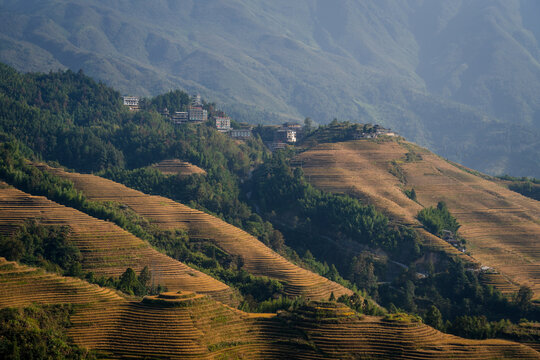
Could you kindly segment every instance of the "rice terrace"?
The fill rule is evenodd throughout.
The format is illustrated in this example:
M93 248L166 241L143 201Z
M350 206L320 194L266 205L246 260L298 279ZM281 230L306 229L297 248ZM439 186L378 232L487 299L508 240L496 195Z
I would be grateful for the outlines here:
M105 359L324 360L540 359L540 29L538 0L356 0L352 1L274 0L121 1L21 0L0 3L0 359L98 360Z
M358 354L375 354L383 359L405 356L411 359L419 359L467 357L473 359L510 358L537 359L539 354L526 346L499 340L482 341L466 340L443 334L423 324L373 317L359 317L347 307L314 302L291 313L273 314L248 314L231 308L204 295L197 295L191 292L169 292L146 297L140 302L129 300L108 290L102 289L79 280L71 280L0 259L1 307L58 304L72 304L74 310L70 317L71 325L67 333L77 344L96 350L110 358L138 357L142 356L179 359L192 358L234 358L257 359L262 358L337 359Z
M407 142L387 141L377 142L358 140L344 143L322 144L301 154L297 159L311 182L322 189L352 194L378 207L399 221L406 224L419 225L415 217L420 209L444 201L461 224L460 232L467 241L470 254L479 264L493 268L504 277L486 275L495 280L494 284L504 292L514 291L519 284L529 285L537 293L540 289L540 245L536 240L540 232L540 203L511 191L495 182L461 166L447 161L424 149ZM416 200L409 199L403 190L415 189ZM440 239L439 244L450 251L457 252ZM424 236L431 238L431 234L424 232Z

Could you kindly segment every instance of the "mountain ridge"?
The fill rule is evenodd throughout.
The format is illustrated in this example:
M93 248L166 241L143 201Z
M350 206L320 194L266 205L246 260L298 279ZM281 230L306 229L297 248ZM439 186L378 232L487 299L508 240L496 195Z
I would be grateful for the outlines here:
M282 0L272 3L216 0L171 2L154 1L150 7L146 2L105 1L95 0L82 4L66 0L26 1L0 3L1 29L0 59L24 71L46 71L61 68L81 69L126 93L149 96L175 88L182 88L213 99L237 118L255 123L310 117L320 123L329 122L332 118L377 123L390 126L411 140L455 161L488 173L538 176L540 145L522 134L534 134L534 138L540 137L540 101L535 94L540 92L540 64L539 27L529 16L539 8L532 0L498 1L457 1L452 3L421 1L354 2L345 0L329 6L324 1L304 0L291 5ZM492 153L491 148L500 142L496 133L505 133L506 154ZM488 164L474 155L481 151ZM447 128L456 128L448 135Z

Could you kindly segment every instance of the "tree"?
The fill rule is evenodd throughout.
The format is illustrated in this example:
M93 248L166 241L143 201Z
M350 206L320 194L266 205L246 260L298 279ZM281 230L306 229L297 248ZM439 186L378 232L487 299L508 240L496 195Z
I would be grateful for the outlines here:
M528 311L530 308L533 295L533 290L529 287L524 285L520 287L514 298L514 301L519 308L523 311Z
M147 265L141 271L138 278L139 283L144 287L148 287L149 283L151 279L151 273Z
M351 279L359 288L364 289L370 293L377 288L377 279L374 268L373 261L369 256L361 255L353 257L352 262L351 260L349 279Z
M416 305L414 301L415 286L413 282L411 280L407 280L405 284L405 295L403 300L403 304L406 310L411 312L415 312L416 310Z
M137 278L135 271L131 268L127 268L125 272L120 276L118 288L122 291L128 294L134 294L139 291L140 284Z
M438 330L443 330L444 326L441 313L437 307L433 305L432 304L425 316L424 321L426 324L431 326Z
M277 230L275 230L271 233L270 238L270 244L272 248L279 252L283 248L284 244L284 238L282 234L282 233Z
M311 132L313 125L313 121L310 117L306 117L304 121L304 131L307 135L310 131Z

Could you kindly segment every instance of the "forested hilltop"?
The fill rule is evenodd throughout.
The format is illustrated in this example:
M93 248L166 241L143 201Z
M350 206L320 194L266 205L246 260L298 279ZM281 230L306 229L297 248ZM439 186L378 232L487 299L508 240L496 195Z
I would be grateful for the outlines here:
M326 132L344 134L357 125L338 122L315 131L306 127L306 146L269 153L259 135L244 141L236 141L215 129L214 116L220 114L213 103L203 102L210 119L207 123L175 125L159 112L165 104L169 109L183 109L192 99L181 90L142 100L140 112L129 111L122 103L118 92L78 72L64 71L46 74L36 73L22 74L5 65L0 65L1 180L28 194L39 195L97 218L111 222L171 257L217 279L233 289L237 297L231 303L246 311L274 312L280 309L295 310L305 305L307 299L291 297L283 281L251 274L242 257L229 254L217 243L205 242L186 231L165 231L129 207L120 203L95 201L66 176L50 169L64 166L70 171L97 174L148 194L160 195L216 216L246 231L289 261L335 282L345 289L342 296L330 294L328 300L341 302L360 314L382 315L389 312L388 319L415 319L441 330L461 336L479 339L502 337L529 343L538 342L534 322L540 319L530 288L524 286L508 297L489 286L455 254L431 247L422 240L415 227L398 223L388 214L354 196L333 193L312 187L297 159L298 152L315 145ZM77 277L136 296L161 292L163 288L149 282L148 269L137 272L128 268L118 277L97 276L80 267L80 250L69 241L69 228L40 226L38 218L3 236L0 241L0 256L68 276ZM428 209L423 216L425 227L441 237L442 228L457 231L460 225L442 203L439 209ZM192 163L206 171L190 176L166 175L151 165L167 159L178 159Z
M144 1L104 0L5 0L0 2L0 60L22 71L82 70L128 95L154 96L169 89L181 88L200 93L227 106L226 110L239 120L257 123L310 117L320 124L328 123L334 118L381 124L393 128L410 140L454 161L493 175L539 176L540 101L537 95L540 91L540 29L534 14L540 13L537 0L466 0L444 1L393 0L389 1L347 0L331 3L320 0L276 0L271 4L262 0Z

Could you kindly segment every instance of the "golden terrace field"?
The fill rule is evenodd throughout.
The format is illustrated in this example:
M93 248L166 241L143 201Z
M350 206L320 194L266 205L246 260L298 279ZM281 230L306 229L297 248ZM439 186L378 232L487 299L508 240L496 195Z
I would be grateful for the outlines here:
M229 254L241 257L243 261L243 269L255 275L267 276L285 282L285 293L291 296L297 296L301 295L313 299L328 299L333 291L336 298L344 294L352 294L352 292L342 286L323 277L295 265L270 249L257 239L244 231L225 222L215 217L160 196L151 196L106 179L91 175L64 172L57 169L54 173L74 182L76 188L82 191L89 199L97 201L104 200L114 201L128 206L138 214L150 220L163 229L184 229L188 231L190 238L211 241Z
M196 290L201 293L206 293L224 302L231 303L232 292L228 286L155 250L147 243L110 222L99 220L74 209L60 205L43 197L30 195L16 189L4 185L0 190L0 233L5 234L9 233L29 219L37 219L42 225L66 225L70 227L70 240L77 246L83 255L82 264L84 271L91 271L98 275L113 276L120 276L129 266L138 273L144 266L148 266L152 273L154 284L161 284L172 290Z
M378 317L359 317L341 304L318 302L305 306L291 313L283 313L277 316L270 314L249 314L233 309L206 296L188 292L163 294L145 298L142 302L126 300L115 293L77 279L69 279L0 259L0 308L11 306L28 306L35 303L41 304L74 303L74 313L71 317L72 326L68 330L68 334L77 344L103 352L111 359L124 358L216 359L339 359L349 358L404 359L448 359L452 358L475 359L540 359L540 354L527 346L502 340L474 341L443 334L423 324L384 320Z
M372 204L395 220L403 223L419 226L415 216L422 207L433 206L439 201L445 201L449 209L462 226L460 232L468 242L468 251L478 264L489 266L499 271L501 275L488 275L487 280L505 292L515 291L518 285L529 285L539 297L540 291L540 202L526 198L466 169L448 162L424 149L407 142L359 140L332 144L321 144L298 155L297 162L303 169L307 179L319 188L331 191L353 194ZM424 238L432 245L440 247L454 254L467 258L445 242L421 230ZM416 191L418 202L409 199L402 191L412 189Z
M174 175L187 176L195 174L207 174L204 170L199 167L188 162L182 161L178 159L171 159L165 160L151 166L156 169L162 173L168 175Z

